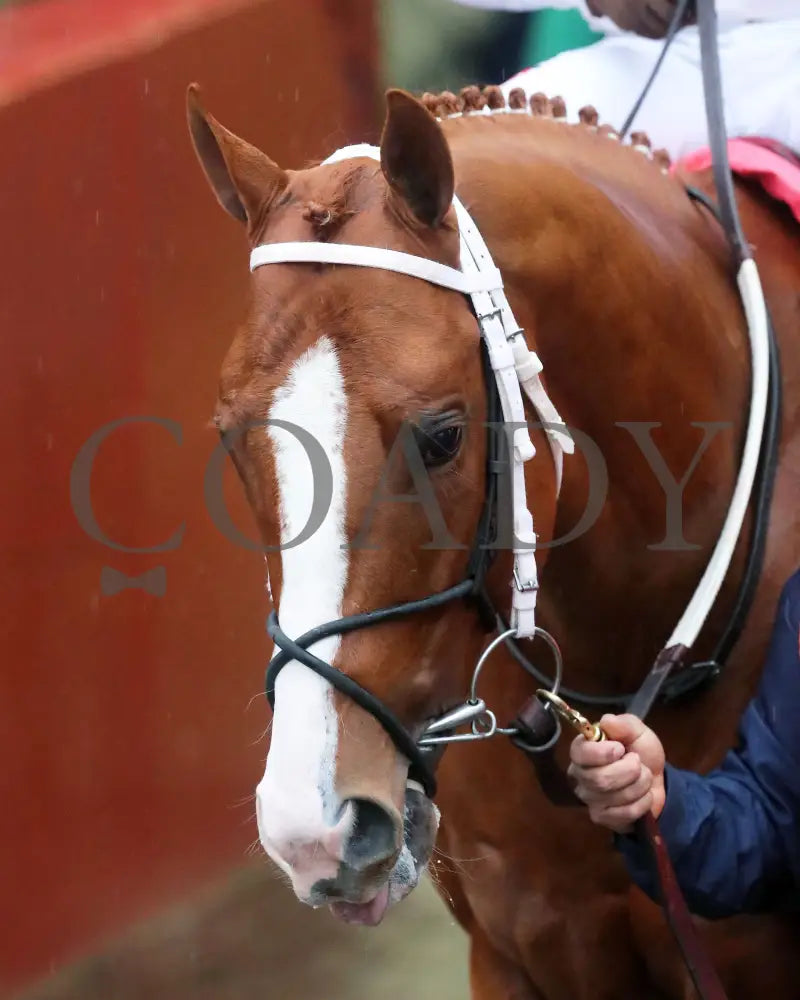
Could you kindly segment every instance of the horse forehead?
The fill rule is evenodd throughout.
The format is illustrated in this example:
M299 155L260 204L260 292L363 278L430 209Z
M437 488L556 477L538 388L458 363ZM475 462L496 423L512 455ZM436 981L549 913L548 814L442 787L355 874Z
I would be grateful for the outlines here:
M239 331L224 360L220 381L220 402L229 403L238 396L238 410L260 412L299 362L324 337L331 341L341 364L347 390L372 404L434 395L451 390L463 381L469 365L478 360L476 322L464 299L418 279L378 269L341 267L323 275L299 270L314 265L268 265L256 273L272 297L269 319L248 323ZM307 377L313 377L313 365Z
M378 417L383 413L390 417L423 406L430 401L468 387L470 380L466 366L469 359L463 351L456 352L445 342L423 332L416 336L400 329L395 336L382 336L363 329L361 337L349 331L339 332L322 324L285 354L279 367L268 375L257 373L246 389L253 402L260 401L270 407L290 390L295 391L302 387L321 397L329 390L329 367L313 361L323 353L340 371L341 391L348 400L356 423L362 426L362 419ZM354 317L353 327L359 327L358 317Z

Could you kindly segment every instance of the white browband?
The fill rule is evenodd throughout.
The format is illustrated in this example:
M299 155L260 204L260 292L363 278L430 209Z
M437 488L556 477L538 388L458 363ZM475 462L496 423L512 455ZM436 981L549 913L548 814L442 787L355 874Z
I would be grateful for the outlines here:
M488 291L503 285L499 270L493 267L487 270L470 274L429 259L391 249L347 244L321 243L300 241L259 245L251 251L250 266L251 271L266 264L283 263L322 263L350 265L383 269L422 279L430 283L457 291L466 295Z
M526 494L524 465L536 452L527 430L521 388L532 404L546 432L556 469L556 490L560 491L564 453L573 453L575 444L541 382L542 365L537 355L528 348L522 329L517 325L504 292L502 278L474 221L456 196L453 203L459 225L461 270L431 260L391 249L348 244L293 242L260 245L253 249L250 259L250 270L272 263L329 263L381 269L412 276L471 297L496 380L505 422L516 426L510 451L513 521L515 538L511 622L519 637L532 637L535 632L535 612L539 578L535 558L536 536ZM362 156L380 161L380 149L363 144L341 148L325 160L325 164Z

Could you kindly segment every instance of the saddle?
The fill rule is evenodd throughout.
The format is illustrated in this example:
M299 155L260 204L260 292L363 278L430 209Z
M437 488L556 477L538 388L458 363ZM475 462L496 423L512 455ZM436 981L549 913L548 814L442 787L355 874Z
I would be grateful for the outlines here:
M800 155L784 144L769 138L757 136L747 136L728 140L728 152L731 169L735 175L756 180L771 197L787 205L796 221L800 224ZM709 168L712 164L711 148L702 148L682 158L674 164L673 171L699 171Z

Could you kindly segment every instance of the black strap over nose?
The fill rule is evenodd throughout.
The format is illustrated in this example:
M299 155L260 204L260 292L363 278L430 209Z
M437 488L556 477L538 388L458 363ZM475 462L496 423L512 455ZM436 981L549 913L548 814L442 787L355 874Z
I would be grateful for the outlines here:
M499 480L506 466L502 454L504 439L496 431L503 417L497 387L492 374L486 346L482 342L481 351L487 395L487 431L486 488L483 506L466 570L466 578L456 585L425 597L341 618L310 630L295 640L281 631L276 611L271 611L267 623L268 634L280 651L271 660L266 673L266 695L271 707L275 708L275 684L278 675L285 665L293 660L303 664L328 681L333 687L353 700L381 724L399 750L410 762L409 777L419 783L431 799L437 790L433 769L442 749L420 748L416 739L391 710L374 695L341 671L307 650L309 646L332 635L341 635L437 608L459 599L469 599L476 604L485 628L490 631L496 627L496 612L486 591L485 578L495 552L494 543L498 528Z
M431 799L436 793L436 780L429 763L432 754L417 745L416 740L390 709L352 678L308 651L308 647L329 636L343 634L439 607L454 600L467 597L471 594L474 586L472 579L467 579L452 587L424 598L350 616L316 627L294 641L280 629L276 612L272 610L267 622L267 632L280 650L271 660L266 677L266 693L270 706L274 709L276 680L281 669L292 660L302 663L329 682L333 687L353 700L381 724L398 749L410 761L409 776L420 783Z

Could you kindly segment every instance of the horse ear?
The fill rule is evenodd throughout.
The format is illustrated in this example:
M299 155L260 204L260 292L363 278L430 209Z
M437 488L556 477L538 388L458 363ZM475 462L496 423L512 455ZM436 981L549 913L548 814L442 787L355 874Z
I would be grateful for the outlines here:
M440 224L452 202L455 186L453 164L449 148L439 124L423 105L409 94L401 90L394 89L387 92L387 115L381 139L381 164L383 173L394 195L404 202L419 221L434 228Z
M187 114L189 130L196 153L211 187L220 203L230 215L247 225L251 236L275 196L283 190L288 182L288 175L266 155L223 127L201 104L198 84L191 84L187 91Z

